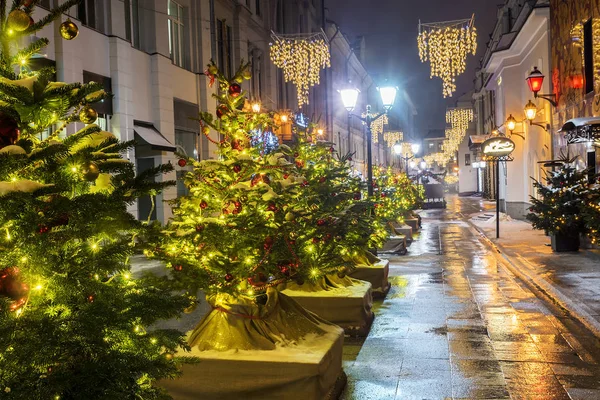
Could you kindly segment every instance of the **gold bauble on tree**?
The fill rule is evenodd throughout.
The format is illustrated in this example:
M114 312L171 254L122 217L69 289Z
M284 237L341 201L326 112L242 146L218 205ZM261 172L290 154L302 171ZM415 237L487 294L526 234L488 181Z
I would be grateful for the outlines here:
M19 9L15 9L8 14L7 21L8 27L13 30L19 32L26 30L30 24L30 17L23 11Z
M97 112L91 107L89 105L85 105L81 111L80 110L79 117L80 121L86 124L91 124L95 122L97 120L98 116Z
M82 172L83 172L84 180L85 178L88 182L92 182L94 181L99 177L100 173L100 172L96 164L92 162L90 162L90 163L86 165Z
M77 37L78 36L79 30L76 24L74 23L69 19L66 20L68 21L63 22L60 26L60 33L63 38L67 40L71 40Z

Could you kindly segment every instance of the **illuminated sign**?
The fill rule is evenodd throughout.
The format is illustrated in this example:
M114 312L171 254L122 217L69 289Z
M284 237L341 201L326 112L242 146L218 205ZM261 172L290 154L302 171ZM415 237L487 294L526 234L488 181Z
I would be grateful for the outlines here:
M482 146L483 152L486 156L497 157L502 157L507 156L513 152L515 148L515 143L508 138L504 137L493 137L483 142Z

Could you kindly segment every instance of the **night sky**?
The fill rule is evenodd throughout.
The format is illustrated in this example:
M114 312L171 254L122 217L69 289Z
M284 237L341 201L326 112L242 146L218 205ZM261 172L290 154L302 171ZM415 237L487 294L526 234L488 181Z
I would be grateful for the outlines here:
M326 6L329 11L328 18L337 23L348 37L353 38L361 35L365 36L367 53L366 67L377 82L387 79L391 82L397 82L398 86L407 90L415 103L418 114L417 127L420 134L425 135L429 129L443 129L445 125L445 107L454 103L457 97L472 89L475 70L479 65L496 20L496 12L503 0L369 0L326 0ZM477 55L467 58L467 71L457 79L457 90L452 98L444 99L442 95L442 84L439 78L429 79L429 65L419 60L416 38L419 19L423 22L435 22L469 18L475 13L475 25L478 31L478 44Z

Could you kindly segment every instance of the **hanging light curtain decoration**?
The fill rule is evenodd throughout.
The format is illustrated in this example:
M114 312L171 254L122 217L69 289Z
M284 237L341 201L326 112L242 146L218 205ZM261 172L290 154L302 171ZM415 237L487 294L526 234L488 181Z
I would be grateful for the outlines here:
M384 130L384 126L389 124L388 118L387 114L383 114L380 118L372 121L371 125L371 129L372 143L376 144L379 143L379 136ZM366 119L367 114L364 111L361 115L362 119ZM362 125L366 125L365 121Z
M443 84L443 97L450 97L456 89L455 78L466 70L466 59L469 53L475 55L477 47L477 35L473 16L469 19L431 23L419 23L419 34L417 39L420 59L423 63L429 61L431 69L430 77L441 77Z
M330 66L330 55L328 38L322 30L320 32L308 34L294 34L290 35L271 33L272 42L270 45L270 57L273 63L279 68L283 70L284 78L286 82L291 82L296 86L297 92L298 107L309 103L309 89L313 86L320 84L320 74L321 70Z
M390 131L384 133L384 140L387 144L388 147L391 148L398 142L402 142L403 140L403 132L401 131Z
M442 151L431 154L425 157L427 163L431 166L434 162L440 165L446 165L456 154L460 145L464 138L469 127L469 123L473 121L473 110L468 108L449 108L446 112L446 122L449 126L445 131L445 139L442 145Z

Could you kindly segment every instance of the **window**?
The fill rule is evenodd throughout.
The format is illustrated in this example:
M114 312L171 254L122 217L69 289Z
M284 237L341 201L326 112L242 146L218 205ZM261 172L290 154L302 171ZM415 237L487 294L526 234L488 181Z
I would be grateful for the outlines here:
M261 0L255 0L255 14L259 16L261 15Z
M50 9L50 0L41 0L38 4L38 5L47 9Z
M433 149L434 147L434 143L430 142L429 145L429 149Z
M218 61L218 68L228 77L232 77L232 28L226 24L225 20L217 20L217 39Z
M470 166L471 164L471 154L467 154L469 153L465 154L465 166Z
M96 0L82 0L78 5L78 18L82 23L84 25L94 29L98 29L98 26L96 16Z
M584 55L583 64L584 62L585 93L591 93L594 89L594 81L593 50L593 40L592 21L590 18L584 25Z
M184 64L183 50L184 48L184 34L183 11L183 6L171 0L168 0L168 21L169 43L169 47L170 57L174 64L183 68Z
M248 46L249 51L248 54L248 59L251 64L251 72L252 78L250 82L251 86L251 93L253 97L257 99L261 99L263 83L263 78L262 74L263 66L263 56L261 51L250 44Z
M442 142L438 142L438 151L442 151L443 149L443 144Z

